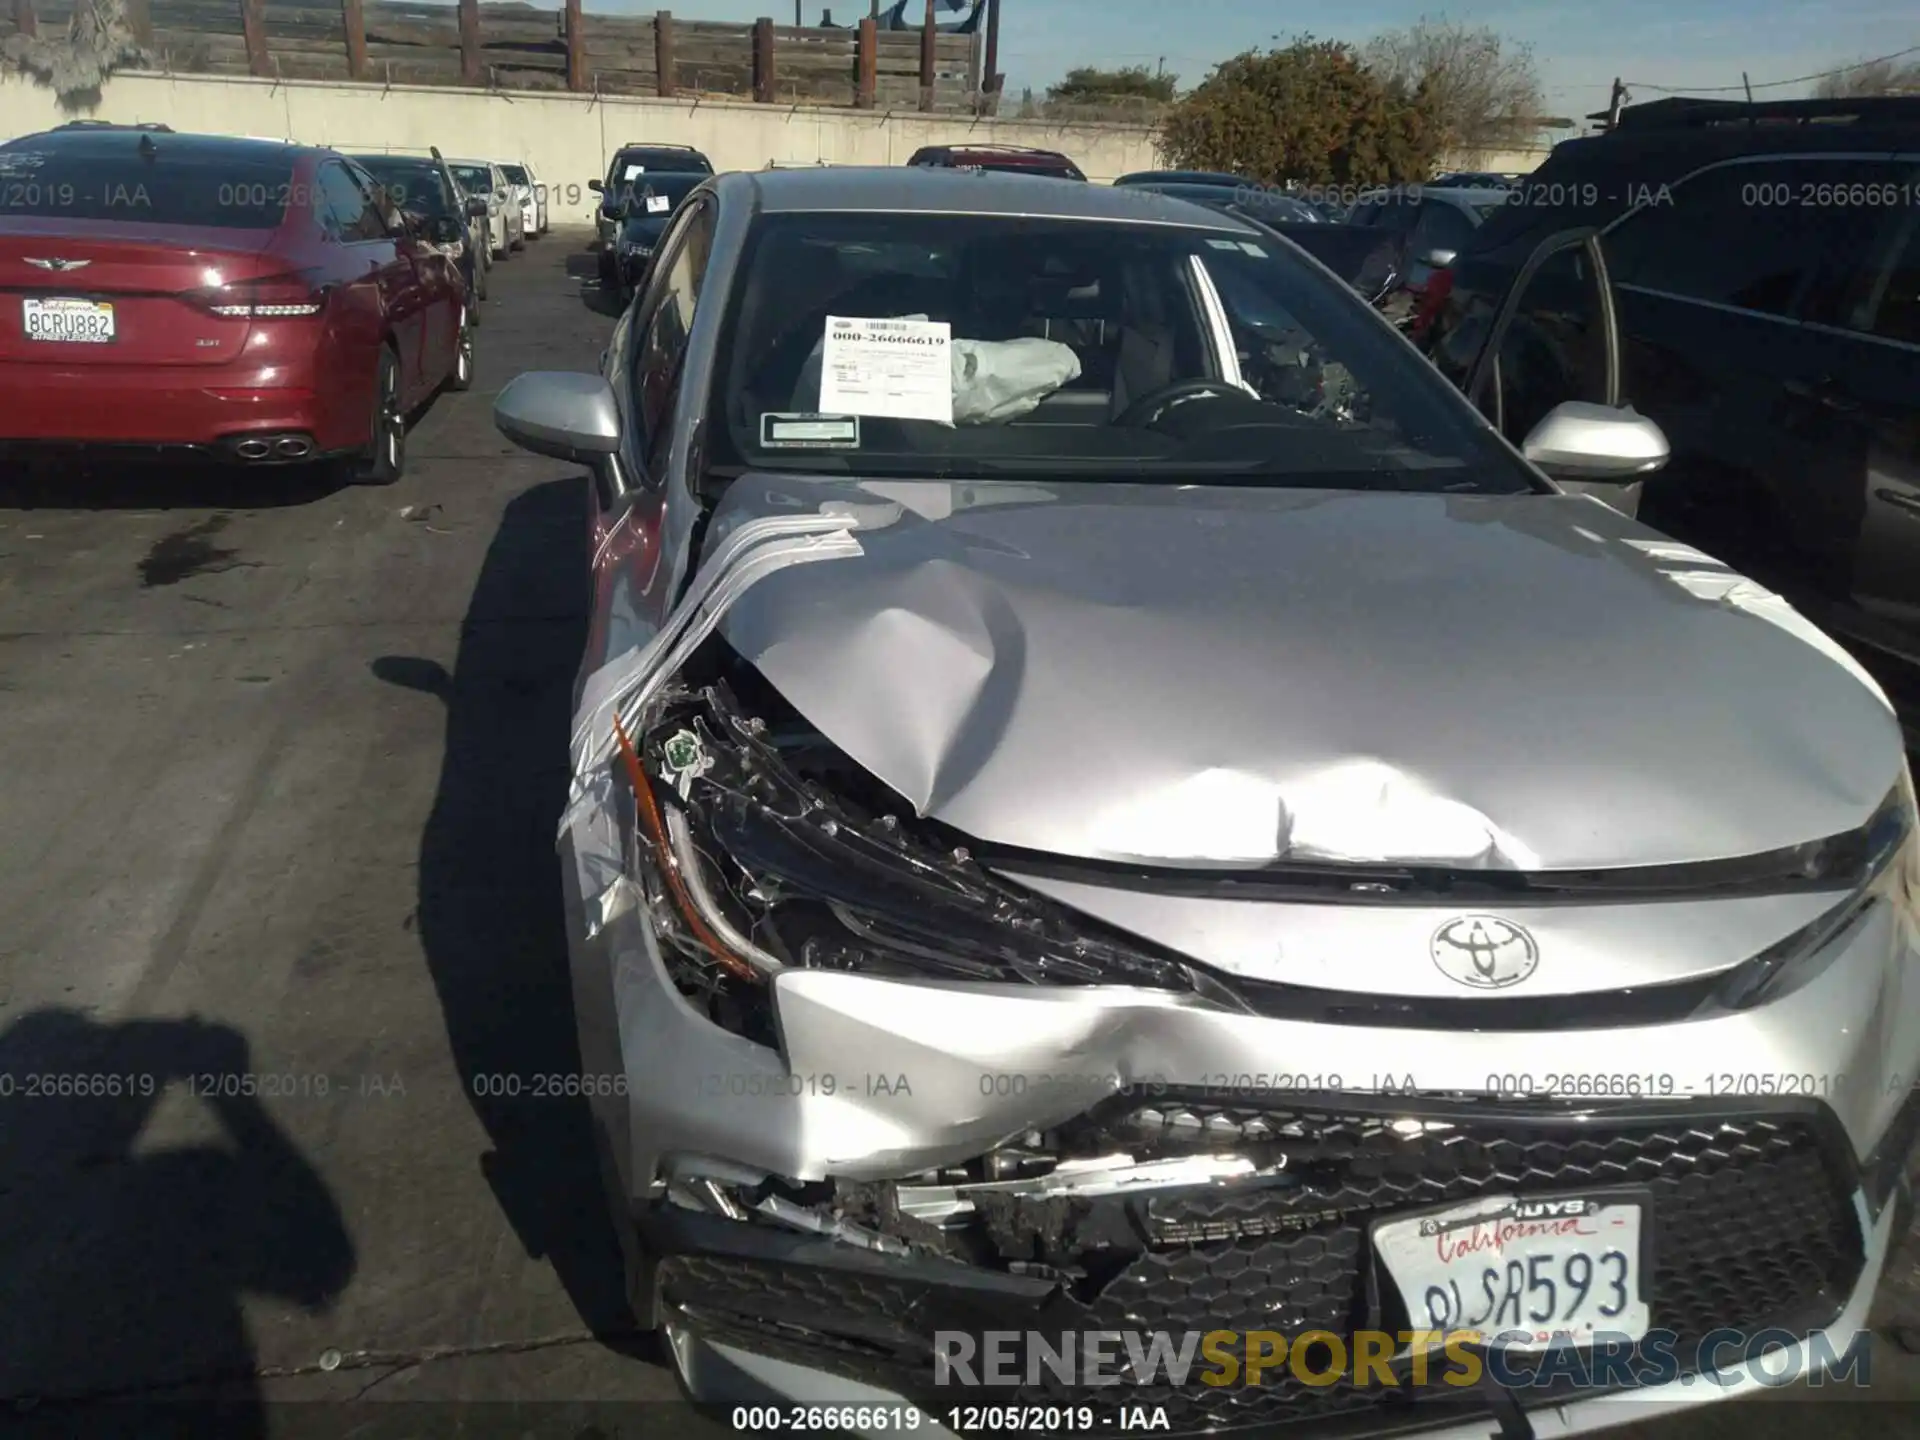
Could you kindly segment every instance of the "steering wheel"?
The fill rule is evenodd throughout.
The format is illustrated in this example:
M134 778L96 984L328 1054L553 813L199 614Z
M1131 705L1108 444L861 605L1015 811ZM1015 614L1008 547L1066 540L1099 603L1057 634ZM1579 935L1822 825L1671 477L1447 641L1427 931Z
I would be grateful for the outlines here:
M1248 392L1243 388L1216 378L1205 377L1176 381L1149 392L1130 402L1112 422L1115 426L1150 427L1158 422L1169 409L1184 401L1203 396L1248 398Z

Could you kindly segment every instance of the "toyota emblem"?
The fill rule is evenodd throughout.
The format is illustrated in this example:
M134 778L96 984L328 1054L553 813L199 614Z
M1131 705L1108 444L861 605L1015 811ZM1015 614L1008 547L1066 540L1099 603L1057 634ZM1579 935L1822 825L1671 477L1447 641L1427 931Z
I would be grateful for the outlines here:
M1460 984L1479 989L1499 989L1519 984L1531 976L1539 963L1539 950L1529 931L1494 915L1466 915L1451 919L1436 930L1429 945L1434 964L1446 975Z

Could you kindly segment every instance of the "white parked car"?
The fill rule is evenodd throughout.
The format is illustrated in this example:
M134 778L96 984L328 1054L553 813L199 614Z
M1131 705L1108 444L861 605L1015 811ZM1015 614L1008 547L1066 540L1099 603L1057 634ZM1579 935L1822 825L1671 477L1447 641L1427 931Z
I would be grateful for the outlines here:
M501 168L514 192L519 198L525 239L536 238L546 233L549 227L546 189L530 165L518 164L503 164Z
M488 206L489 245L494 257L502 257L524 246L524 226L522 210L502 169L497 163L487 161L455 160L449 162L449 166L464 189L471 195L485 198Z

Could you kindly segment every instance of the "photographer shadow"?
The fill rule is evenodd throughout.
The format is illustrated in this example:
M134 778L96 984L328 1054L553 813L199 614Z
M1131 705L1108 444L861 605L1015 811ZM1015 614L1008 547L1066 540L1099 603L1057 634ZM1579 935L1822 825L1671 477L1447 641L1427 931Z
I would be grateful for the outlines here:
M45 1009L21 1017L0 1034L0 1403L10 1408L9 1433L182 1433L264 1435L268 1427L257 1383L258 1362L241 1307L242 1295L266 1295L319 1314L327 1310L355 1272L355 1251L343 1215L323 1179L242 1083L250 1065L247 1042L235 1029L194 1020L139 1020L104 1025L71 1010ZM140 1141L164 1103L170 1120L190 1120L205 1139ZM190 1399L163 1407L147 1397L218 1385L217 1416Z
M576 478L537 485L509 502L475 583L452 672L428 657L387 655L371 662L378 679L436 700L446 710L444 757L434 804L421 839L418 872L419 934L465 1092L490 1146L479 1166L528 1256L549 1262L583 1325L610 1349L654 1359L650 1340L637 1335L624 1291L622 1256L608 1208L589 1103L565 1093L565 1080L582 1072L555 841L568 786L573 678L587 635L585 491ZM540 1081L558 1082L557 1094L537 1091Z

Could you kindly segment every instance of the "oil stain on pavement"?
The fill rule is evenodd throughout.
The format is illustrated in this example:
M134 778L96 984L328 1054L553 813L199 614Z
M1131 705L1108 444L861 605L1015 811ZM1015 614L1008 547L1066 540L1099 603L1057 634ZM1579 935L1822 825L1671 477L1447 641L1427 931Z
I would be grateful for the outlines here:
M227 527L230 517L224 514L215 514L197 523L163 537L154 544L138 566L144 588L169 586L195 576L253 567L255 562L237 560L238 549L216 545L213 538Z

